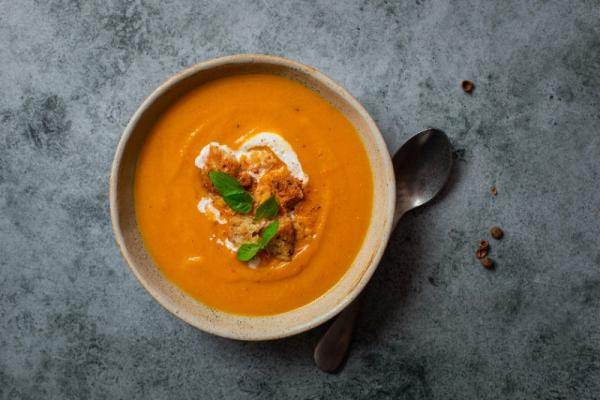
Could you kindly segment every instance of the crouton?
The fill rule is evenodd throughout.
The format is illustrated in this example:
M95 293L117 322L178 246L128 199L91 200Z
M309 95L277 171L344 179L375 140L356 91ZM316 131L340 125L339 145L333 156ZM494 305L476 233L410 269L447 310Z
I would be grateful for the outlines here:
M210 146L208 155L206 158L205 163L202 169L201 174L202 185L210 192L216 193L208 175L209 172L214 171L219 171L224 172L232 176L237 177L240 170L240 164L234 155L228 152L224 152L219 146Z
M274 194L278 202L281 207L287 210L291 210L304 196L302 182L291 175L287 167L283 166L271 170L264 175L259 181L256 189L255 196L258 202L262 202Z
M279 227L277 235L271 240L267 246L266 250L269 255L284 261L288 261L291 260L295 250L296 233L291 218L287 215L279 218Z
M242 215L235 215L229 219L229 239L234 245L239 246L244 243L252 243L257 242L260 235L261 230L264 225L264 221L255 221L252 216Z
M296 235L294 227L291 218L287 215L279 218L279 228L277 234L269 243L266 249L269 256L285 261L289 261L294 254ZM264 221L256 221L250 216L235 215L229 221L229 239L235 246L239 246L244 243L254 243L258 242L262 230L267 223Z
M305 202L301 203L295 208L294 213L293 224L296 231L296 237L298 241L316 234L317 227L321 215L320 206L315 206L309 207Z
M252 149L248 153L241 156L240 161L242 170L247 171L254 176L258 176L262 172L267 171L282 164L282 163L270 150Z
M254 183L254 179L249 172L242 170L239 175L239 181L242 186L247 189L252 187Z

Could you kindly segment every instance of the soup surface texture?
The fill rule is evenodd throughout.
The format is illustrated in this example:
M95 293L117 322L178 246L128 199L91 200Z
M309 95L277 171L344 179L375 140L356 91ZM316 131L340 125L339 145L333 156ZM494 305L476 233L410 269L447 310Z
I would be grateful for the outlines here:
M251 74L218 79L202 85L175 102L159 117L143 146L136 170L134 193L137 220L146 248L164 275L182 290L208 306L230 313L248 315L269 315L288 311L313 301L335 285L351 265L361 246L370 222L373 192L372 177L366 151L352 124L336 109L315 92L289 79L272 75ZM218 200L206 185L207 179L198 165L201 150L212 142L236 152L258 137L267 140L280 137L296 154L302 170L303 198L287 210L286 218L295 222L302 218L310 221L310 228L303 234L296 232L292 257L269 257L265 250L250 263L236 259L236 250L227 239L228 218L252 218L237 215L222 202L220 217L205 212L213 206L207 200L208 194ZM275 157L281 170L289 174L288 168ZM255 197L252 216L259 204ZM264 154L277 154L266 147Z

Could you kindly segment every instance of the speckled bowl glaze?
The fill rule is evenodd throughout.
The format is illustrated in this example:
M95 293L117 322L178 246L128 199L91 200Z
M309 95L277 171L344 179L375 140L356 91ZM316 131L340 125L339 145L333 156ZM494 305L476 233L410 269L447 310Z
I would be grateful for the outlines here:
M365 109L342 87L315 69L305 65L279 57L249 54L219 58L200 63L177 74L158 87L143 103L132 117L121 138L114 158L110 180L110 203L112 224L116 240L125 259L136 277L152 296L171 313L197 328L216 335L241 340L264 340L282 338L303 332L324 322L336 315L359 294L373 274L383 253L391 231L395 204L395 182L391 159L381 134L376 125ZM341 111L357 130L367 151L373 175L374 191L372 218L363 244L351 267L337 284L316 300L292 311L270 316L247 316L230 314L211 308L187 295L164 277L147 252L139 231L134 210L133 187L137 158L146 137L162 111L188 91L208 81L232 75L249 73L266 73L282 76L296 81L315 91Z

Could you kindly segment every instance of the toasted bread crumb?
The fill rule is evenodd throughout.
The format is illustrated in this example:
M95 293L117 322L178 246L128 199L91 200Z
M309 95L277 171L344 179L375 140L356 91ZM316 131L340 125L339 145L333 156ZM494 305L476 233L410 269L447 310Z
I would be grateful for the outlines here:
M252 149L253 150L239 158L242 170L247 171L251 174L258 175L262 171L267 171L283 164L270 150Z
M321 213L320 212L321 206L315 206L311 207L301 201L295 208L293 222L296 230L297 240L302 240L316 234L317 226Z
M287 210L291 210L304 196L302 182L292 176L287 168L282 166L266 173L259 182L260 190L266 193L259 193L264 198L267 191L269 193L265 196L268 198L272 193L275 196L280 206ZM256 191L260 191L258 187Z
M244 243L253 243L257 241L260 235L260 231L264 225L264 223L260 221L255 221L252 216L244 215L233 215L229 221L229 240L237 246L239 246Z
M242 186L247 189L252 187L254 183L254 179L250 174L250 173L246 171L242 171L239 175L239 181Z
M240 170L240 164L237 160L234 155L225 152L216 146L211 146L209 149L209 153L206 159L201 175L202 184L206 190L213 193L217 193L211 182L208 173L212 171L219 171L224 172L232 176L237 177Z
M279 229L277 235L269 243L266 249L268 254L283 261L290 261L295 251L296 233L291 218L287 215L286 215L279 218Z

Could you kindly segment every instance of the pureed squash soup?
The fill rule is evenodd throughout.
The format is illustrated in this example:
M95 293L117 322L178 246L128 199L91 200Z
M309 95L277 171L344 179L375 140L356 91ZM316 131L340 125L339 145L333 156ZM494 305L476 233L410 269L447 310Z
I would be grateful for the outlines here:
M267 315L285 312L313 301L335 285L351 265L361 246L370 222L373 196L372 176L366 151L352 124L336 109L315 92L292 80L266 73L234 76L211 81L193 90L170 106L160 117L145 141L137 165L134 191L137 220L146 248L164 275L181 289L208 306L230 313L248 315Z

